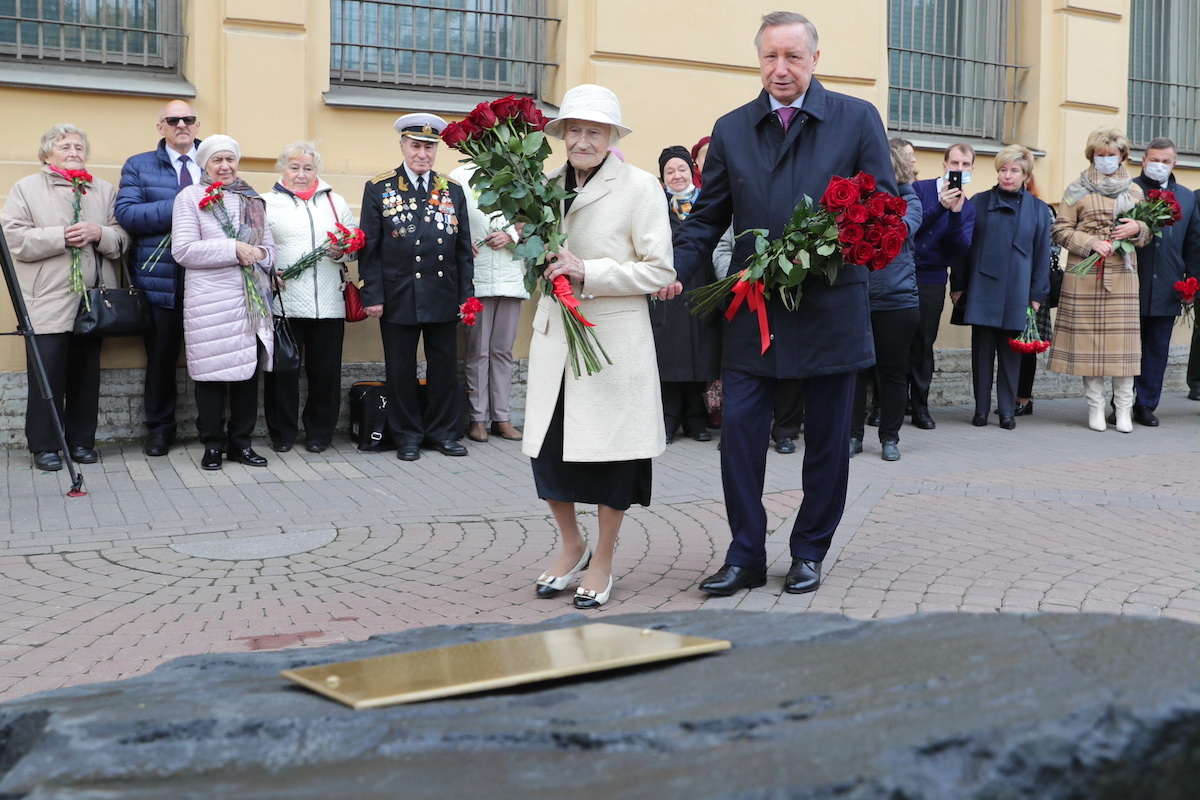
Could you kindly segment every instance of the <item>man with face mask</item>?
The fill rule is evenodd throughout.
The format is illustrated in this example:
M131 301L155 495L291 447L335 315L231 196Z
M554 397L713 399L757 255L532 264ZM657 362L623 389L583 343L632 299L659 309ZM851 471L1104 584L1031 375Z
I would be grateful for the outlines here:
M928 399L934 366L934 347L944 306L949 269L962 263L971 245L975 216L974 206L966 200L964 190L950 186L950 172L961 172L963 186L969 182L975 158L975 150L965 142L950 145L945 151L942 174L939 178L915 181L912 185L922 203L923 209L922 223L914 236L914 254L919 297L919 324L911 346L911 366L909 376L909 393L914 427L931 430L937 426L929 413Z
M1134 382L1135 398L1132 420L1146 426L1159 426L1159 421L1153 413L1159 402L1168 356L1173 325L1180 312L1180 294L1173 288L1176 282L1192 275L1200 275L1200 218L1194 193L1178 185L1172 173L1176 158L1175 145L1169 138L1158 137L1149 142L1143 161L1141 175L1134 179L1147 194L1153 190L1165 189L1174 193L1182 209L1181 221L1163 229L1161 237L1154 238L1148 246L1136 249L1140 291L1141 339L1141 372Z

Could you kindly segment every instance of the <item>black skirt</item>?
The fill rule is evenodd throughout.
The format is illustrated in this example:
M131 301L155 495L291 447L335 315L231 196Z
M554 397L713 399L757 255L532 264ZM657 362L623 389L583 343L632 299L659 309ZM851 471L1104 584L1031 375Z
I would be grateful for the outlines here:
M532 471L539 499L588 504L601 504L624 512L634 503L648 507L651 497L652 475L651 459L604 462L568 462L563 460L564 409L564 390L560 389L557 404L538 456L531 459Z

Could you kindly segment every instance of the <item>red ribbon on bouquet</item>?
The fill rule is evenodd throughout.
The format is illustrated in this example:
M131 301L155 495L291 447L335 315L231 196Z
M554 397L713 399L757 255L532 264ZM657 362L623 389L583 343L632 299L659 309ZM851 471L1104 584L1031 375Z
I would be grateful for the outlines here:
M573 316L585 326L594 327L594 324L586 320L579 311L580 301L574 296L572 288L568 279L565 275L560 275L552 279L554 294Z
M770 336L763 280L756 281L739 281L730 289L735 296L725 315L728 320L732 320L742 303L746 301L748 309L758 315L761 343L761 353L765 353L770 344Z

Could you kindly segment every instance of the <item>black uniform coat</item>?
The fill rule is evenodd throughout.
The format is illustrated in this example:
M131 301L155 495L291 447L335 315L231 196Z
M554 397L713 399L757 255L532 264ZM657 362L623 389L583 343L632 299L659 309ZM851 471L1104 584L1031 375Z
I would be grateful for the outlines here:
M448 220L424 198L418 198L416 188L408 185L407 175L402 166L366 182L359 222L367 240L359 256L359 271L364 283L361 292L363 306L384 304L383 322L412 326L453 321L457 318L459 308L473 293L473 252L464 193L460 185L446 178L454 211ZM440 174L431 171L426 175L431 187Z
M1174 283L1193 275L1200 276L1200 212L1197 208L1196 195L1190 190L1179 186L1172 175L1166 188L1174 193L1182 211L1180 221L1162 229L1162 236L1154 238L1148 246L1136 249L1140 296L1140 315L1145 316L1178 316L1181 310L1181 294L1174 289ZM1133 179L1145 192L1161 189L1161 185L1143 175Z
M712 251L732 220L735 234L751 228L769 228L771 238L778 238L803 194L818 202L833 175L849 178L861 171L874 175L881 190L897 193L884 126L875 107L864 101L827 90L814 78L785 136L764 89L757 99L720 118L714 127L698 201L674 237L676 270L686 287L710 259ZM772 344L762 355L758 321L744 306L724 328L723 367L769 378L804 378L856 371L874 364L866 266L846 265L832 286L821 278L806 280L798 309L788 313L776 295L768 302ZM754 252L753 235L736 239L730 272L737 271Z
M660 382L711 382L720 377L721 328L720 318L716 312L703 317L691 314L692 302L690 296L684 295L668 301L660 301L652 297L649 301L651 322L659 365ZM715 272L710 258L693 277L688 289L716 281ZM672 233L682 222L674 213L669 211Z

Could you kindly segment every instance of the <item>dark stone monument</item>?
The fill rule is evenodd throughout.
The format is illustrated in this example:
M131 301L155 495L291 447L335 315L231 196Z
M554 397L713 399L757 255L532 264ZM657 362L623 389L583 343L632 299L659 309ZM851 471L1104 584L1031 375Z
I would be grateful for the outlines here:
M413 630L325 648L181 658L137 679L56 690L0 705L0 799L113 800L400 798L568 798L582 800L689 798L895 800L1195 800L1200 782L1200 628L1184 622L1095 615L933 615L864 623L836 616L703 611L675 614L569 616L536 626L490 624ZM357 712L279 678L282 669L460 643L601 621L732 640L734 649L715 655L482 694Z

